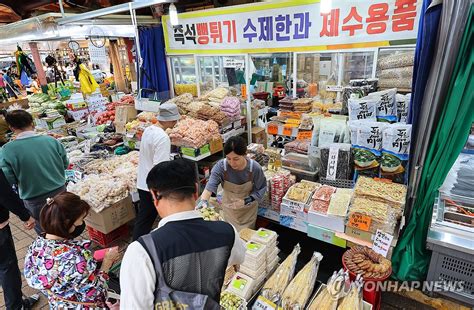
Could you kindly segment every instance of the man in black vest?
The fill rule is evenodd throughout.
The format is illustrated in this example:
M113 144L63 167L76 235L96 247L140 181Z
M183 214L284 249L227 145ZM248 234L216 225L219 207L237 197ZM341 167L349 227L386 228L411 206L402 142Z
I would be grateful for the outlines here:
M159 224L157 229L135 241L128 248L123 259L120 274L121 298L121 309L151 309L163 302L167 302L162 294L167 287L172 290L208 296L209 301L204 308L209 308L208 303L218 303L226 269L229 266L242 263L245 255L245 245L232 225L221 221L214 222L204 221L199 211L195 211L195 202L198 197L198 184L192 164L183 159L163 162L155 166L148 174L147 183L153 198L154 204L162 219Z

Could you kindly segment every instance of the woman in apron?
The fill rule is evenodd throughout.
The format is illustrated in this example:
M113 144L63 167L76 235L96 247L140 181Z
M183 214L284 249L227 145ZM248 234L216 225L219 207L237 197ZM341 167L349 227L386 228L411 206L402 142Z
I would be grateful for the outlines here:
M247 146L245 140L240 137L232 137L226 143L224 147L224 151L226 158L216 163L211 172L211 176L201 197L202 203L206 204L212 193L217 193L218 186L221 185L223 190L222 208L224 220L232 224L239 231L244 228L255 228L255 224L257 216L258 201L262 199L266 191L267 183L261 166L255 161L246 157Z

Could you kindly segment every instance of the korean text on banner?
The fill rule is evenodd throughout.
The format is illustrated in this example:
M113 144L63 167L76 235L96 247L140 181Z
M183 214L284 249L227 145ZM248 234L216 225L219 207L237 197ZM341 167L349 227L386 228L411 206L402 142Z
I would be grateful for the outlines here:
M179 25L172 25L168 16L163 17L167 53L236 53L274 51L295 51L384 46L390 45L390 41L416 40L418 28L418 11L421 7L422 0L362 0L351 2L340 0L331 1L331 7L327 8L317 0L298 0L294 1L282 1L236 6L196 12L178 14Z

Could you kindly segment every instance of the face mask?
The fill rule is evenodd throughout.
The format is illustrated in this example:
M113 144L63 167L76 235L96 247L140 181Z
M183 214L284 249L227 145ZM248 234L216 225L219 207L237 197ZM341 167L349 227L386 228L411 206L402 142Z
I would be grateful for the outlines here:
M85 229L85 223L84 221L81 225L77 226L74 225L75 227L74 231L70 233L73 239L78 237L82 234Z

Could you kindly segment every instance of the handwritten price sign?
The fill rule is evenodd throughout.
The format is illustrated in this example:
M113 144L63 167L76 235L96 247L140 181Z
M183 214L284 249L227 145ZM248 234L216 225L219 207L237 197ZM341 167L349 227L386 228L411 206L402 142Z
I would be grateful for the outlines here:
M366 215L355 213L351 214L351 215L349 219L348 226L354 228L364 231L369 231L370 226L371 222L371 217L370 217Z
M312 131L299 131L297 136L297 140L311 140L312 136Z

